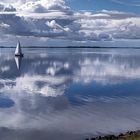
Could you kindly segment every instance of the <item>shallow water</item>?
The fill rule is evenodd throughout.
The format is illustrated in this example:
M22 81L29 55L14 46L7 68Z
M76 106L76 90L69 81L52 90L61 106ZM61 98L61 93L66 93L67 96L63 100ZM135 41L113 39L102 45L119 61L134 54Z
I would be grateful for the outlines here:
M14 58L14 49L0 49L0 134L1 140L16 140L14 139L23 140L44 140L48 139L53 140L83 140L88 137L93 137L99 135L112 134L116 134L130 130L135 130L140 129L140 50L136 49L58 49L23 49L25 55L23 59Z

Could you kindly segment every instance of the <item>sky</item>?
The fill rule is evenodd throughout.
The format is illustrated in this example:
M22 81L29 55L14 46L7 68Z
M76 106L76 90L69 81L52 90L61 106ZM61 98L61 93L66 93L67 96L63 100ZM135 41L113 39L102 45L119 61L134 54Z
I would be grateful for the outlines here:
M95 11L93 12L99 11L103 9L110 10L114 10L128 12L134 12L132 13L140 14L140 1L138 0L66 0L66 4L70 6L72 9L77 10L86 10L90 11L88 10Z
M79 45L88 46L105 46L111 46L119 47L117 46L132 47L139 47L140 41L140 2L137 0L75 0L1 0L0 5L0 42L1 46L13 46L19 39L23 45L28 46L75 46Z

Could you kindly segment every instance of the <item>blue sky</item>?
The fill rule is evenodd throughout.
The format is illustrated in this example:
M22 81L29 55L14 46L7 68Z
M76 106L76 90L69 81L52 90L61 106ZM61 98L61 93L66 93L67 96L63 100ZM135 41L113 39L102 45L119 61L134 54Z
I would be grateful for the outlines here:
M132 12L138 14L140 14L140 0L66 0L67 5L69 5L72 9L77 10L93 10L95 13L95 11L99 11L103 9L110 10L115 10L119 11Z

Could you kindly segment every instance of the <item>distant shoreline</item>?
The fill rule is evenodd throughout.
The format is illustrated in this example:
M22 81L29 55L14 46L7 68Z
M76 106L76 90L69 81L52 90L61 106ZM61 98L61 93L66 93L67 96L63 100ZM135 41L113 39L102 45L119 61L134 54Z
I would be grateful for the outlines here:
M64 47L58 46L60 47L54 46L22 46L22 48L48 48L53 49L55 48L59 49L60 48L61 49L66 48L70 48L74 49L79 48L85 48L98 49L140 49L140 47L107 47L93 46L68 46ZM8 46L0 46L0 48L16 48L12 46L10 46L12 47Z
M125 133L122 133L117 136L116 135L112 135L100 136L91 138L87 138L84 140L140 140L140 130L136 131L129 131Z

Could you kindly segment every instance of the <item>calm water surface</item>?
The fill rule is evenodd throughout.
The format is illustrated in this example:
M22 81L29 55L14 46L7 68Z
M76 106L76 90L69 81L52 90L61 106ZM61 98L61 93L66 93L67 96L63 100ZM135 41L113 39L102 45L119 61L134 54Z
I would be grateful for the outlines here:
M140 50L135 50L131 49L127 50L119 49L23 49L25 55L23 59L14 58L14 49L0 49L0 134L1 140L84 140L85 138L99 135L112 134L116 134L130 130L135 130L140 129Z

